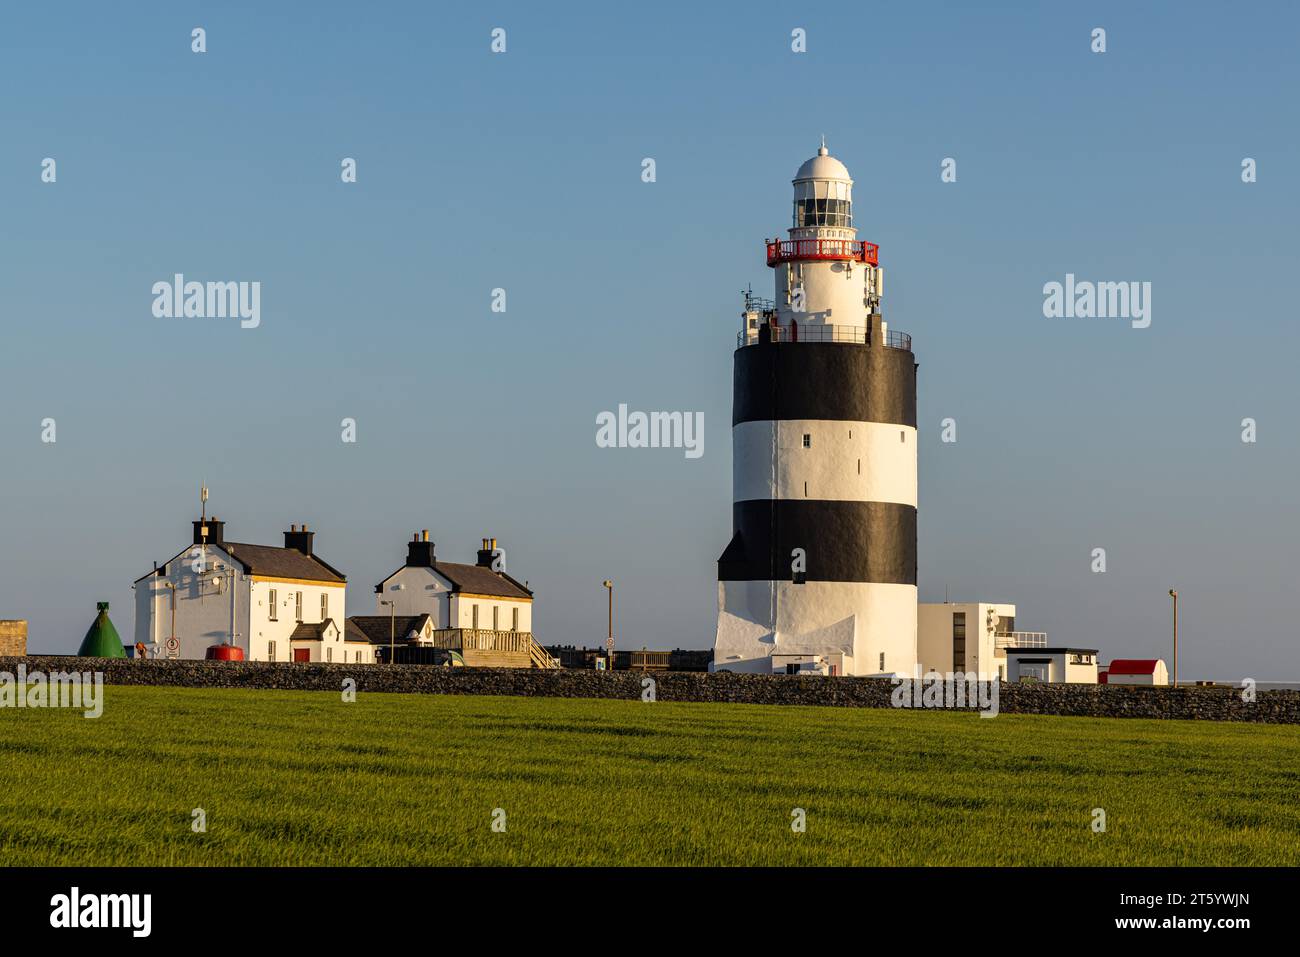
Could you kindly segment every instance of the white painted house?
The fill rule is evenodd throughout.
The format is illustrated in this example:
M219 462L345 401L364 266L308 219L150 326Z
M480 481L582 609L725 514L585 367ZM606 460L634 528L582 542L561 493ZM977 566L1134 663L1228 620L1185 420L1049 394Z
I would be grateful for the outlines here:
M429 615L432 630L467 629L501 632L532 632L533 593L522 583L507 574L504 568L504 550L497 547L496 539L484 538L474 565L449 562L436 558L434 545L425 529L409 542L406 563L376 586L376 615L401 617Z
M346 577L314 553L314 533L305 525L285 531L283 548L226 541L223 522L214 518L194 521L192 543L134 583L136 606L135 641L152 657L203 659L213 645L232 645L242 650L246 661L366 663L375 661L371 643L348 639L344 632Z

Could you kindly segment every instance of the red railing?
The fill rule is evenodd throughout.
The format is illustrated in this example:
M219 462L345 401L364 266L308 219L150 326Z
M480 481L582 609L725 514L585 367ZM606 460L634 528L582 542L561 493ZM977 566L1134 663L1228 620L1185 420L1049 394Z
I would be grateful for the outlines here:
M767 242L767 264L772 267L785 262L807 260L826 260L855 261L878 266L878 244L862 241L819 239L799 239Z

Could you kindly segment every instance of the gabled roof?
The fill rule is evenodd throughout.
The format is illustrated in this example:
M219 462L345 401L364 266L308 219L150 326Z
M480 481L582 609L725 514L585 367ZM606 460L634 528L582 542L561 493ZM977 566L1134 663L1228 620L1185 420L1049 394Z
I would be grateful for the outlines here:
M506 574L497 572L482 566L436 561L433 569L453 583L454 591L483 595L519 599L532 599L532 592Z
M306 555L297 549L230 542L225 542L219 546L243 565L246 573L273 578L284 578L341 583L346 582L346 577L317 557Z
M328 629L331 625L337 629L337 625L331 618L324 622L316 623L298 623L295 629L290 636L290 641L309 640L321 640Z
M1116 675L1139 675L1154 674L1160 659L1115 659L1110 664L1107 674Z
M421 633L431 618L427 613L413 616L397 616L381 615L349 617L346 622L345 640L381 644L387 644L392 640L405 643L412 632Z
M451 583L453 593L465 593L520 600L532 600L533 592L507 574L494 571L484 566L437 561L430 565L404 565L385 578L374 590L380 594L383 590L383 585L406 568L413 567L428 568L440 575Z
M315 555L307 556L296 549L231 542L209 543L208 548L224 550L231 558L239 562L246 574L277 578L338 583L346 583L346 576ZM135 584L149 577L163 575L166 567L176 560L189 556L195 545L187 545L183 550L153 570L135 580Z

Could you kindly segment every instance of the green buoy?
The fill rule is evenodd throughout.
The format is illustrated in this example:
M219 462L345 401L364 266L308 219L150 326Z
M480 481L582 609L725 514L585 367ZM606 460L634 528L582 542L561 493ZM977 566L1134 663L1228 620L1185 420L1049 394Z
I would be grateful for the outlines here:
M87 632L78 652L79 656L114 658L126 658L126 652L117 631L108 616L109 602L97 602L98 613Z

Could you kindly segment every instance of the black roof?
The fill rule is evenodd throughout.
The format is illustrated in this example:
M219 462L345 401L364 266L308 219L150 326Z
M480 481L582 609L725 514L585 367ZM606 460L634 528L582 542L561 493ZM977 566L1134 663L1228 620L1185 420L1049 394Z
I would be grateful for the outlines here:
M314 581L345 583L346 577L317 557L307 555L297 549L232 542L225 542L218 546L243 564L246 572L250 574L278 578L293 578Z
M508 575L483 566L439 561L434 561L433 565L423 566L405 565L385 578L375 589L376 593L381 593L385 582L407 567L428 567L452 583L452 592L458 592L519 600L532 600L533 592L522 584Z
M392 640L405 643L411 632L419 632L423 630L426 621L431 617L427 614L411 616L391 616L387 615L353 616L347 619L345 637L347 641L364 641L376 644L387 644Z
M290 636L290 641L305 640L321 640L329 625L334 624L337 629L337 624L331 619L324 622L316 623L299 622Z

